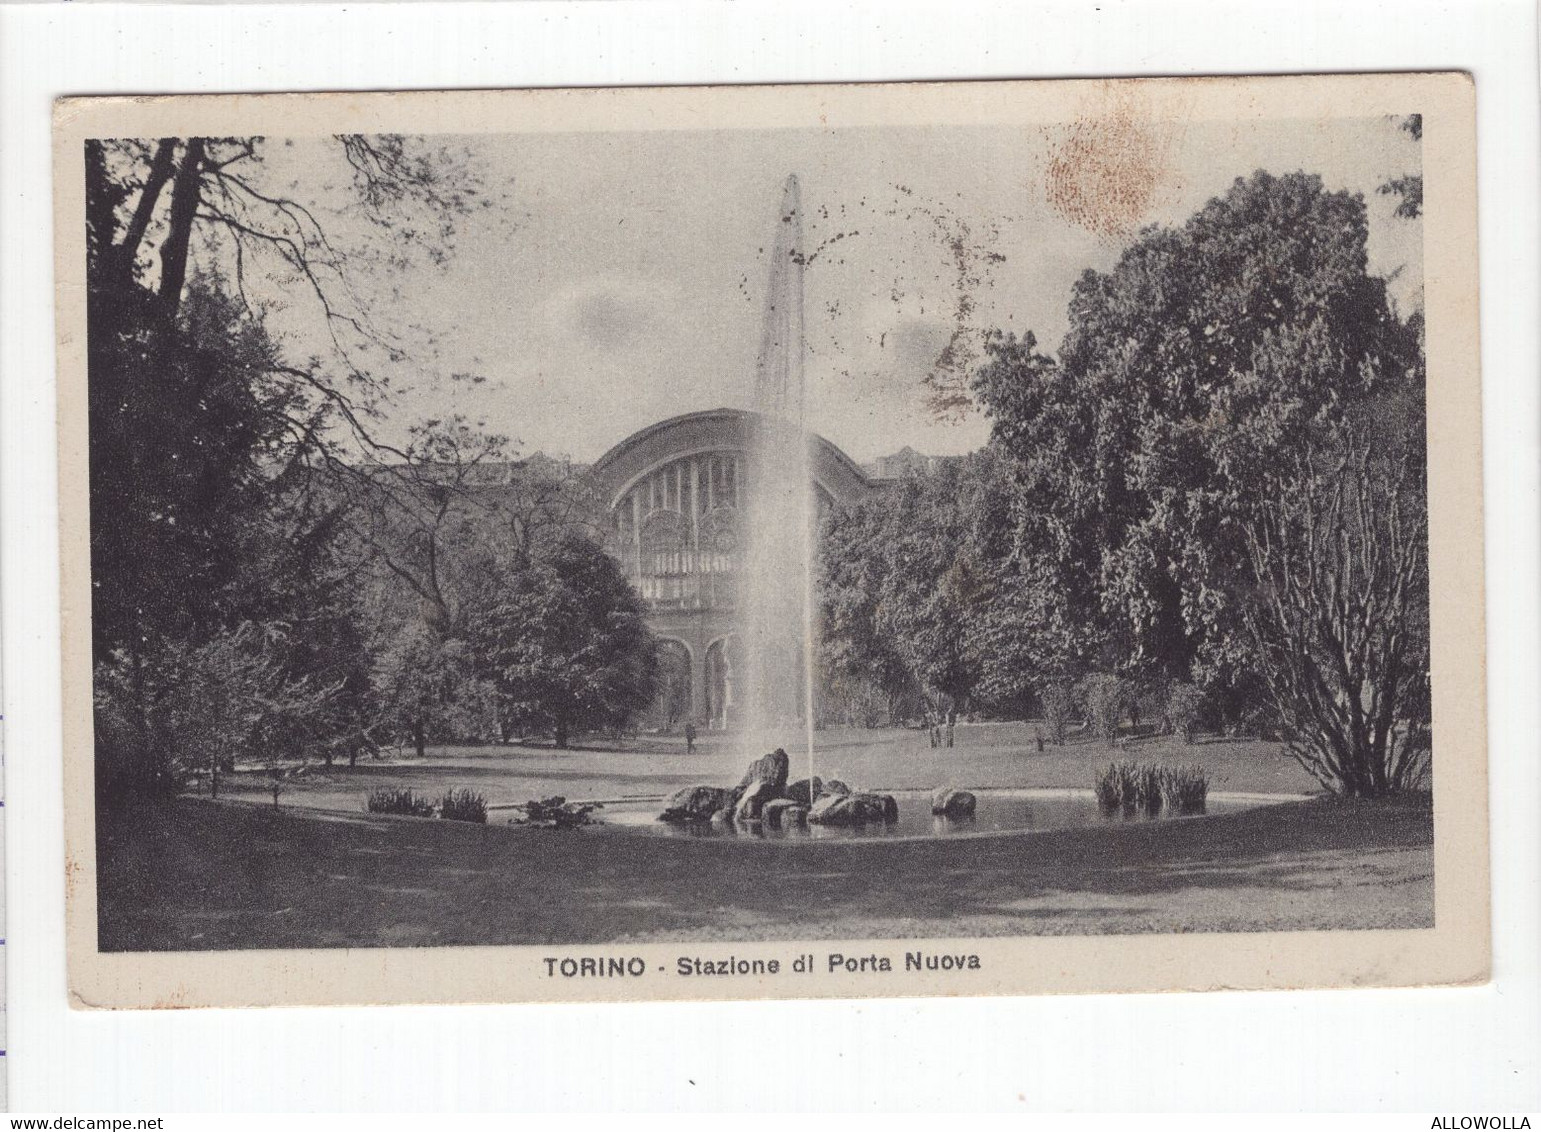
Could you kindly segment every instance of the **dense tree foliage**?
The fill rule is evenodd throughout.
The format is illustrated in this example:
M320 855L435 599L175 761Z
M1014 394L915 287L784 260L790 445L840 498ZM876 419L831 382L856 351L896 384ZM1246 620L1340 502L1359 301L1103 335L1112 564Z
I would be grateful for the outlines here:
M832 680L867 683L889 695L891 715L901 714L918 699L938 711L983 707L1000 711L1021 711L1035 694L1034 678L1069 668L1072 643L1053 601L1048 578L1033 560L1020 554L1010 518L1014 504L1008 464L994 448L943 464L936 472L909 475L888 497L832 515L821 540L822 664Z
M267 701L308 705L283 741L298 756L319 750L328 757L366 736L368 680L356 605L358 573L350 557L338 498L322 472L338 469L347 431L357 438L384 385L367 367L371 346L390 353L389 340L373 330L313 209L263 187L263 139L169 138L86 143L87 287L93 637L99 701L98 770L105 792L169 784L188 765L205 765L186 750L200 714L175 706L209 702L210 687L262 687ZM398 196L447 219L469 206L460 190L445 192L430 160L412 157L403 139L338 139L342 148L396 162L356 175L365 213L386 199L379 186L394 177ZM331 358L288 358L266 326L294 277L301 278L334 347ZM277 710L261 728L268 748L278 742ZM248 293L254 275L268 285L263 299ZM240 734L230 733L227 750L245 750Z
M386 741L493 737L513 717L563 728L615 725L651 693L653 642L581 539L586 503L567 468L510 461L506 442L459 418L424 422L397 448L374 435L390 400L390 371L409 359L402 328L378 323L358 276L367 268L376 282L419 261L442 264L453 250L459 218L487 204L464 156L408 138L344 136L332 140L350 194L348 247L328 229L339 210L281 190L268 170L277 143L254 137L92 141L86 147L90 482L98 778L104 803L126 791L174 789L191 771L215 772L237 760L352 759ZM582 687L508 678L521 647L547 668L566 657ZM554 641L540 610L581 613L590 636ZM597 656L595 616L616 621L616 646ZM302 309L309 314L309 336L269 331L276 311L291 328ZM488 494L487 469L502 469L501 491ZM495 623L498 652L479 653Z
M653 698L658 678L656 644L645 623L642 602L613 559L597 544L578 532L563 532L531 553L518 555L498 580L496 604L474 629L477 651L489 660L503 718L510 727L552 729L558 747L565 747L574 729L620 728L645 708Z
M1249 677L1248 649L1238 616L1236 581L1245 575L1245 553L1234 519L1245 512L1281 458L1316 445L1349 406L1400 397L1421 375L1416 325L1397 319L1382 280L1367 273L1365 209L1361 197L1326 191L1315 176L1257 174L1236 184L1179 229L1151 229L1130 247L1110 273L1085 273L1071 297L1071 328L1055 361L1036 354L1032 340L997 337L975 383L999 443L1011 454L1023 501L1017 529L1028 552L1057 564L1067 605L1091 635L1086 648L1134 672L1186 676L1191 670L1209 687L1240 689Z
M993 424L988 451L908 481L889 498L833 520L825 541L825 662L838 672L998 711L1051 701L1062 717L1069 688L1079 689L1080 711L1106 734L1153 693L1170 724L1191 733L1201 703L1233 725L1265 717L1289 740L1298 759L1334 789L1366 794L1415 783L1427 748L1427 561L1421 315L1399 318L1383 280L1368 272L1366 207L1362 196L1326 190L1317 176L1258 173L1237 182L1179 227L1146 229L1107 272L1085 272L1069 299L1069 329L1055 356L1042 351L1032 333L992 335L973 390ZM1415 184L1396 190L1416 217Z

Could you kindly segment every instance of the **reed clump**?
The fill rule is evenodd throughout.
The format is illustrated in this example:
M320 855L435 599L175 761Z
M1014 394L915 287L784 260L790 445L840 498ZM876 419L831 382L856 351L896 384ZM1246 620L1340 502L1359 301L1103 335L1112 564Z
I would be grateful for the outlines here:
M1204 813L1206 808L1208 785L1207 774L1197 766L1172 767L1131 762L1115 762L1098 771L1094 780L1094 793L1100 810L1106 814L1122 813L1126 816L1143 813L1151 817L1159 816L1163 811L1180 816Z
M483 824L487 822L487 806L485 797L481 794L468 789L452 790L442 796L438 807L440 819Z
M435 805L430 799L418 796L410 789L386 788L377 788L369 794L366 804L367 811L372 813L391 814L419 817L433 817L435 813Z

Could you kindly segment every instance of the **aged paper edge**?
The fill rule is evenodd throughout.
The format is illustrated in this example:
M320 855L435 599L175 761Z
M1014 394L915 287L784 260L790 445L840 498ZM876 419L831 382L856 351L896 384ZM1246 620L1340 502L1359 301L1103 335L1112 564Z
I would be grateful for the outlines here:
M1448 73L729 87L597 88L509 91L215 95L61 99L55 111L55 207L63 714L68 968L72 1006L91 1008L180 1008L272 1005L882 997L1472 984L1487 980L1490 968L1484 600L1474 89L1468 74ZM1423 114L1433 712L1438 757L1434 798L1435 928L1418 930L948 939L902 939L499 947L135 953L98 952L92 755L83 144L85 138L252 134L300 136L358 132L446 134L947 124L1043 126L1093 115L1113 92L1138 95L1146 118L1196 120L1301 119ZM776 958L834 953L890 956L893 974L566 980L546 977L543 957L640 955L653 971L680 956ZM977 953L981 971L905 973L901 956L913 950Z

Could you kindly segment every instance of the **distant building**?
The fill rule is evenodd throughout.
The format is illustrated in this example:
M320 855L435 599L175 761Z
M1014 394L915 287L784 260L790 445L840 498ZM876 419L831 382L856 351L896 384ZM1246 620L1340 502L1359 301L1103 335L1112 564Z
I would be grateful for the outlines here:
M738 645L735 611L746 500L745 466L756 415L748 411L723 408L677 416L640 430L618 443L588 470L608 514L608 546L647 605L649 626L664 644L665 682L676 687L685 717L720 726L730 719ZM837 446L815 436L814 478L821 508L859 503L875 489L870 476Z
M872 480L893 480L902 478L906 474L930 474L950 458L930 456L920 453L908 445L893 454L879 457L865 465L864 470Z
M417 467L413 478L458 482L484 495L502 523L547 522L555 512L600 538L646 605L648 625L661 644L663 685L647 724L681 726L687 720L719 728L732 721L734 674L742 671L736 611L747 502L746 468L757 415L743 410L721 408L679 415L643 428L622 440L590 466L538 452L517 461L490 461L472 466ZM861 466L830 441L815 435L814 477L820 509L856 505L911 474L929 474L952 458L929 457L909 447Z

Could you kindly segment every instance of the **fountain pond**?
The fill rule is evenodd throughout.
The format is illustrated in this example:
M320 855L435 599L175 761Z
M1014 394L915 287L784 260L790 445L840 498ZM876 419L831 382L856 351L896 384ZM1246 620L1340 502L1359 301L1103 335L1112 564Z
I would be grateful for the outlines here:
M973 817L955 819L932 815L929 792L891 791L898 804L898 821L839 826L798 823L778 828L764 821L670 823L658 819L658 802L650 799L609 804L594 815L600 823L590 829L660 837L796 841L938 838L1018 832L1032 832L1160 821L1183 821L1199 815L1102 812L1092 791L1060 789L1003 789L975 791L976 805ZM1285 799L1260 794L1210 794L1204 813L1222 815Z

